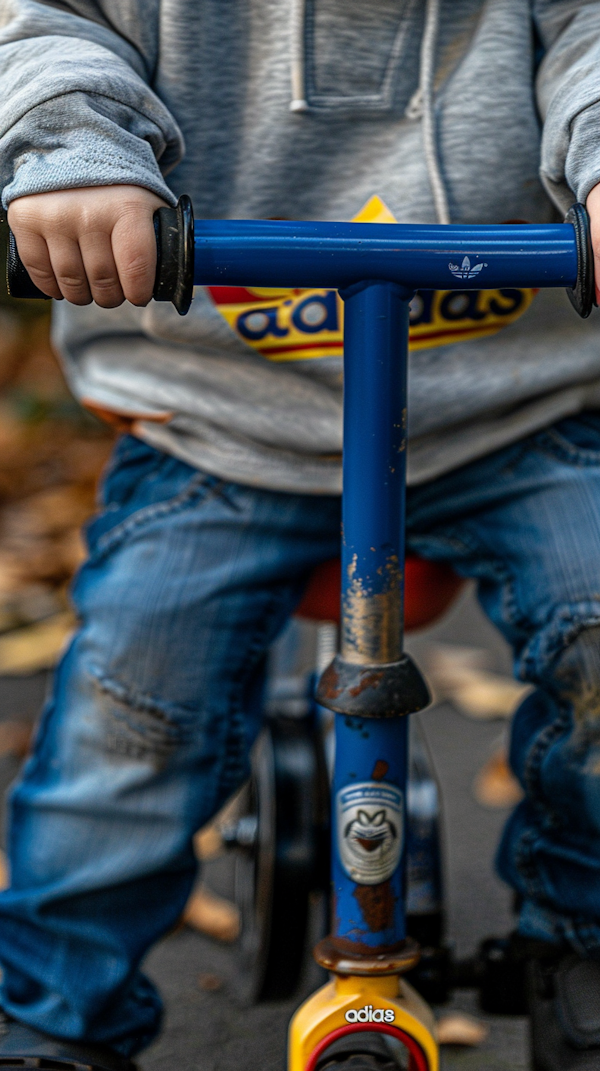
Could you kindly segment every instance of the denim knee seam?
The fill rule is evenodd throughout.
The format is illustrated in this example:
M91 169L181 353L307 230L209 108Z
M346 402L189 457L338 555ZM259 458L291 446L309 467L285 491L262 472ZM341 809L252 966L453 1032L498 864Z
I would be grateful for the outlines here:
M239 669L232 682L230 697L230 710L223 757L219 776L217 782L219 793L226 794L238 787L246 772L245 765L247 761L244 734L245 725L243 710L243 695L244 687L257 663L257 658L264 650L264 638L267 632L267 623L272 620L272 614L278 609L278 605L283 606L283 596L273 595L265 611L260 627L256 629L250 642L247 647L247 655L244 663Z
M260 625L255 630L247 647L246 659L233 677L231 684L228 725L221 768L216 781L218 795L224 799L239 786L246 774L247 752L245 737L245 724L243 702L244 687L264 650L266 640L274 618L279 611L283 611L288 596L283 589L273 593L264 611Z
M537 630L532 640L522 651L517 666L517 675L519 679L548 688L548 678L556 660L577 638L584 630L600 625L600 601L588 600L566 605L559 606L545 624Z
M152 761L155 766L164 768L173 754L192 742L197 734L193 711L132 690L98 670L92 668L90 672L97 686L106 698L113 701L111 707L103 711L105 720L104 749L105 753L142 761Z
M154 696L136 690L103 672L98 666L90 666L90 671L104 692L126 705L149 714L155 714L165 719L182 721L195 719L197 712L193 707L166 701Z
M555 824L553 812L543 792L541 785L541 768L545 757L550 749L560 736L568 732L571 724L570 710L563 708L558 718L540 732L536 738L526 757L523 772L523 778L528 797L539 809L540 816L544 817L544 825L548 821L551 825Z
M546 890L534 858L536 845L539 837L537 829L530 827L522 833L515 848L514 857L515 866L521 877L528 896L533 900L542 904L546 903Z

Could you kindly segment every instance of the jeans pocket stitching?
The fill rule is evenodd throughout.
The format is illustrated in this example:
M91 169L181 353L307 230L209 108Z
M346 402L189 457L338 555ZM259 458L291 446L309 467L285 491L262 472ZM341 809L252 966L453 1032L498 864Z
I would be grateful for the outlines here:
M128 434L122 436L116 440L112 452L104 466L97 485L96 499L98 507L103 510L112 508L113 504L106 496L107 488L113 476L138 453L140 453L144 448L148 451L153 450L155 454L159 453L138 438Z
M579 446L573 443L554 428L548 428L537 437L537 442L541 449L552 456L581 468L586 468L600 465L600 449L596 450Z
M183 490L163 501L141 507L114 527L100 536L96 545L90 552L88 560L92 562L97 562L107 555L131 533L145 524L172 514L192 504L199 498L213 490L214 478L204 473L199 473L192 477Z

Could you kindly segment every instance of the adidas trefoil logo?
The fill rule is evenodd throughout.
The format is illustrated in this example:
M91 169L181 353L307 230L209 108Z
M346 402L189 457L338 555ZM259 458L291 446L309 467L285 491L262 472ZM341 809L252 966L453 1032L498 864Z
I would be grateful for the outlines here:
M469 257L465 256L460 267L456 264L449 262L448 267L452 274L459 279L469 279L476 278L483 268L488 265L481 263L472 265Z

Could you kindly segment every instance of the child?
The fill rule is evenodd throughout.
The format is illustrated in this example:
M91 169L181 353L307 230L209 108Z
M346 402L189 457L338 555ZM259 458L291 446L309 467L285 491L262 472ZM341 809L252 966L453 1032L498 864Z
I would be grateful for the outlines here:
M103 509L88 528L89 556L73 588L81 626L58 669L32 758L12 795L10 833L12 886L0 899L4 1062L58 1056L101 1069L124 1069L160 1028L160 999L138 966L148 947L175 923L195 879L191 837L246 777L248 750L259 728L263 655L297 603L311 568L338 550L341 434L341 334L338 303L329 294L199 288L188 318L150 300L155 264L152 212L188 192L199 218L386 219L472 223L556 219L575 199L587 201L600 250L600 4L575 0L62 0L0 0L0 169L4 203L23 259L37 285L57 299L55 334L73 390L84 403L129 424L102 485ZM561 293L507 290L420 295L414 300L410 390L409 546L478 580L481 604L514 647L517 676L537 686L515 717L511 761L527 793L503 835L499 871L521 897L520 933L531 940L533 1059L539 1070L600 1068L600 414L600 318L579 322Z

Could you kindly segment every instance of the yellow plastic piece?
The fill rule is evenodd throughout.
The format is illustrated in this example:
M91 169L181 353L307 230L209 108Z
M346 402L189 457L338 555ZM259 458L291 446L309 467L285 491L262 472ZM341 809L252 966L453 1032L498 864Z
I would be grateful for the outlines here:
M295 1013L289 1028L288 1071L305 1071L312 1054L321 1041L337 1029L347 1026L346 1012L353 1009L357 1012L364 1008L393 1012L394 1018L388 1025L401 1029L416 1040L425 1054L430 1071L439 1071L439 1055L435 1032L435 1023L431 1010L409 983L397 975L377 976L334 976L333 980L312 994ZM364 1022L365 1031L369 1029L369 1022Z

